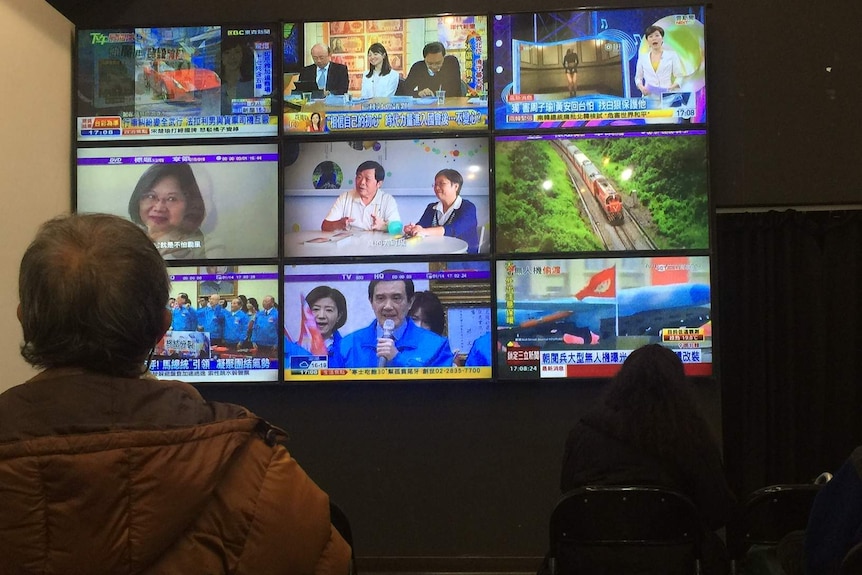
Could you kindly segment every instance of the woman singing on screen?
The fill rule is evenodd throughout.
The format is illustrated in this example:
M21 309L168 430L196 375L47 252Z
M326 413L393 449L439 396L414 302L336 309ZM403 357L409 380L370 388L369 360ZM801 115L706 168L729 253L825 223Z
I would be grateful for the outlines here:
M379 97L389 97L394 95L398 86L399 74L392 70L386 49L381 43L373 43L370 47L367 54L369 65L369 70L362 78L360 99L365 99Z
M468 246L467 253L478 253L478 237L476 208L474 204L460 195L463 179L462 175L454 169L443 169L436 174L434 184L434 191L439 201L435 203L429 203L417 224L410 223L404 227L404 234L408 237L420 235L442 235L454 237L464 240Z
M149 236L165 259L193 259L206 257L205 239L200 227L206 212L200 189L190 166L184 162L173 164L155 164L149 167L140 178L129 201L128 209L131 220L145 229Z

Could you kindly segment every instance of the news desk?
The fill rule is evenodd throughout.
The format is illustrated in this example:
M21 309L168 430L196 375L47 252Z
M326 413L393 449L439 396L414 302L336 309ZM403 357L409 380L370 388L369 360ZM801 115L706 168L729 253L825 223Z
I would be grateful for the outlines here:
M311 231L289 232L284 235L285 248L284 252L286 257L327 257L350 256L405 256L467 253L468 243L458 238L446 236L424 236L408 238L399 238L384 232L373 232L358 230L351 230L348 237L335 241L312 242L317 239L327 240L337 234L346 232L333 232Z

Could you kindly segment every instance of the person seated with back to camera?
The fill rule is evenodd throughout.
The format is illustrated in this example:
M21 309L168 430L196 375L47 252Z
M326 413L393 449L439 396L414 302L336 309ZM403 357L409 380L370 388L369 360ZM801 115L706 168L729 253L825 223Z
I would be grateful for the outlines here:
M675 490L689 497L695 505L705 526L715 531L727 523L735 507L736 500L726 481L719 448L690 393L682 362L674 352L658 344L650 344L637 349L628 356L597 406L584 415L568 435L563 461L560 486L563 494L575 488L588 485L654 485ZM719 537L710 531L704 545L704 574L725 573L728 566L726 551Z
M820 488L813 503L804 535L804 551L805 573L809 575L831 575L840 573L841 563L851 548L862 541L862 445L855 448L833 477Z
M205 401L193 386L179 381L158 381L147 371L148 357L172 321L167 307L171 285L163 259L145 232L128 220L103 214L61 216L42 225L20 264L18 316L23 329L22 355L32 366L44 368L37 376L0 394L0 488L3 509L0 515L0 570L17 572L143 573L292 573L345 575L352 551L330 521L328 497L304 472L281 444L285 433L238 405ZM99 294L100 305L92 306L92 294Z
M416 224L411 223L404 226L404 235L408 237L426 235L440 235L453 237L464 240L468 245L467 253L477 253L479 240L476 208L474 204L461 196L461 190L463 183L463 176L455 169L442 169L435 176L434 191L439 201L429 203L419 220Z
M423 60L413 63L401 88L401 94L417 97L430 97L435 95L438 90L444 90L447 97L453 97L464 96L462 88L460 64L457 58L451 54L447 56L445 46L439 40L425 45L423 49Z
M361 328L343 337L333 359L334 365L350 368L396 367L450 367L453 363L453 356L448 339L415 325L408 315L413 302L415 287L412 279L394 280L371 280L368 287L368 296L375 318L367 327ZM396 270L384 270L384 276L402 273Z

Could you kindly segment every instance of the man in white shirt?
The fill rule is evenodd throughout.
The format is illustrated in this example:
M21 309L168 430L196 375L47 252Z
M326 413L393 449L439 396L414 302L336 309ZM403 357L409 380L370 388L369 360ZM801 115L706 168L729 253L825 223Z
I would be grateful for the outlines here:
M387 231L389 222L401 220L395 199L387 193L380 190L385 176L385 171L382 165L375 161L366 161L357 166L354 189L343 193L337 198L321 225L322 231L332 231L354 229L370 231Z

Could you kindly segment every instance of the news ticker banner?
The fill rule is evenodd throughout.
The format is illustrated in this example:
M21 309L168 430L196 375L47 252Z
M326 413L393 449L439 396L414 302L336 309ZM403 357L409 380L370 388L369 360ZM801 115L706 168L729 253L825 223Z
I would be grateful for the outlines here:
M233 163L256 162L278 162L278 153L226 153L222 154L188 154L166 155L153 154L145 155L115 156L79 157L76 165L83 166L108 165L137 165L183 163Z
M327 356L308 356L292 356L288 359L289 363L285 370L284 376L286 381L292 380L333 381L356 380L389 381L399 381L421 379L449 380L458 379L491 379L493 369L489 366L458 367L460 366L442 367L390 368L345 368L333 369L327 368Z
M696 115L695 95L690 92L663 93L659 101L646 98L609 98L591 97L575 100L538 100L534 94L509 94L503 107L498 108L498 112L505 117L505 123L515 126L547 128L563 128L580 126L590 123L605 125L617 122L667 123L672 124L691 121Z
M520 378L585 378L613 376L628 356L635 349L589 350L552 350L530 346L506 347L501 368L501 377ZM695 328L669 329L662 329L661 343L674 351L683 363L685 372L688 376L707 376L712 374L711 347L701 348L700 343L708 339L703 329Z
M135 117L127 118L116 116L82 117L77 119L77 132L79 141L109 141L123 138L170 139L178 137L217 138L243 136L255 137L266 136L276 136L278 132L278 117L269 113L269 104L261 106L259 100L251 101L246 109L253 113L188 117L167 116L163 117Z
M284 118L284 133L305 132L311 124L311 114L319 113L325 126L324 133L360 131L419 130L485 130L488 126L488 111L487 103L483 106L449 107L443 105L438 108L418 109L402 108L382 108L378 105L365 106L357 110L314 110L285 113Z
M185 358L153 359L150 363L150 371L157 377L166 379L170 378L190 382L216 382L221 383L244 382L252 383L257 382L277 381L279 370L279 360L272 358L244 357L246 358Z

